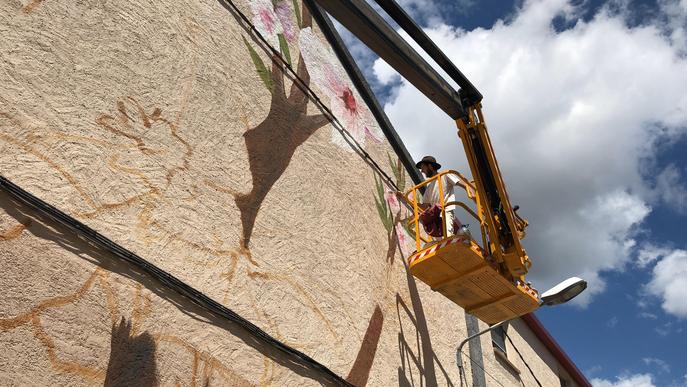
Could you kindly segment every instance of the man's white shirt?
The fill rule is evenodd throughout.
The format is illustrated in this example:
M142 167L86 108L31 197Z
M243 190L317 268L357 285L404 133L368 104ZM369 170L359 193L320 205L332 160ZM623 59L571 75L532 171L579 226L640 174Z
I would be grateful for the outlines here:
M454 187L459 181L456 175L450 174L446 174L441 177L442 181L442 188L444 199L444 204L455 201ZM422 198L422 203L434 204L441 205L439 190L438 179L436 179L425 186L425 191ZM446 211L452 211L457 207L454 205L446 206Z

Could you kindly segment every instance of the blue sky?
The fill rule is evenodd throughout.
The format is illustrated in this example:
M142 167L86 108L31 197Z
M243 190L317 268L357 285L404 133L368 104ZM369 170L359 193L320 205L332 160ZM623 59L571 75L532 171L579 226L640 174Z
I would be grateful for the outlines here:
M640 0L591 1L539 0L510 2L502 0L405 0L400 2L485 95L484 109L494 145L511 197L531 223L525 244L535 265L529 278L542 290L572 274L589 279L589 290L573 304L538 311L539 317L584 373L599 386L687 386L687 124L687 0ZM463 152L450 120L343 29L342 34L414 159L433 153L448 167L466 171Z

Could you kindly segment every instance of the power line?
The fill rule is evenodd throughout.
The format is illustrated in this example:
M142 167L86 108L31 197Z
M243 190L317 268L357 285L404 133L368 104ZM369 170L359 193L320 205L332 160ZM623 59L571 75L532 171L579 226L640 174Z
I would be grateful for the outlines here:
M322 364L305 354L281 342L238 314L167 272L130 251L91 228L21 188L0 174L0 187L15 198L44 214L55 221L67 227L81 237L139 268L186 299L217 316L223 317L237 324L258 339L272 346L289 357L297 359L300 363L327 376L339 385L353 386Z
M476 361L471 358L470 355L462 350L461 353L465 355L465 356L469 358L472 364L476 365L488 375L497 383L501 386L505 387L499 380ZM466 379L466 385L467 383L467 376L463 375ZM462 384L462 379L461 382Z
M507 338L511 345L515 350L518 355L527 368L539 387L543 387L541 383L536 376L530 366L524 358L520 352L506 332L504 330L504 334L506 338Z

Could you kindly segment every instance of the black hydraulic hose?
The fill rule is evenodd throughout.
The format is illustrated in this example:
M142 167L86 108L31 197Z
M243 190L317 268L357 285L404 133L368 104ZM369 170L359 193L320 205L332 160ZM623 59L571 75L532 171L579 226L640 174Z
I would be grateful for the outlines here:
M243 317L167 272L113 241L81 222L42 200L0 175L0 187L16 199L32 207L70 229L78 235L120 258L136 266L160 282L198 306L207 310L217 316L223 317L235 323L259 339L275 348L286 355L298 358L303 363L327 376L340 385L353 386L322 364L305 354L279 341Z

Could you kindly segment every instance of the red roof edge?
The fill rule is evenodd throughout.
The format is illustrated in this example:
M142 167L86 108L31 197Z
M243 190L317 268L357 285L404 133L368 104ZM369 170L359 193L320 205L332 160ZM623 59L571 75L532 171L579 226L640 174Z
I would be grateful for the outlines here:
M543 325L539 319L534 314L530 313L521 317L521 318L535 334L540 341L545 345L556 359L563 367L575 382L580 386L587 387L591 387L590 383L581 371L577 367Z

